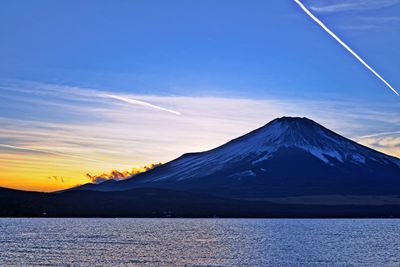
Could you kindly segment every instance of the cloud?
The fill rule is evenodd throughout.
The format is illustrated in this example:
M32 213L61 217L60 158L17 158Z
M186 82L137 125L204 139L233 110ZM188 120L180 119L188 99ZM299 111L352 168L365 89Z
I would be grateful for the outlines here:
M400 22L400 16L389 16L385 17L381 16L382 17L362 17L361 19L367 22L384 23L396 23Z
M333 1L319 0L311 1L310 9L316 12L327 13L339 12L350 11L355 11L372 10L384 8L399 4L400 4L400 0L378 0L380 1L374 0L343 0Z
M65 183L64 182L64 178L63 177L53 176L49 176L48 179L53 180L57 182Z
M17 82L15 83L11 83L7 86L1 86L0 90L7 91L18 92L24 94L33 94L47 97L50 96L58 98L61 94L62 99L75 101L81 101L85 104L89 105L90 103L97 102L102 99L107 101L102 101L106 105L112 105L114 101L109 100L116 100L133 105L144 107L177 115L181 115L180 112L157 105L140 99L140 96L117 94L99 90L95 90L87 88L83 88L68 86L51 85L31 82Z
M341 26L340 29L346 30L357 31L361 31L374 29L378 29L381 28L377 25L371 25L373 24L368 25L364 24L365 25L356 25L348 26L350 25L345 26Z
M380 133L372 134L367 135L358 137L359 138L369 138L380 137L384 136L397 135L397 134L400 135L400 131L394 131L390 132L384 132Z
M86 174L86 177L89 178L92 183L97 183L95 184L101 183L108 180L114 180L118 181L133 177L134 175L148 171L162 165L162 163L155 163L157 164L152 164L145 166L137 168L132 168L130 171L128 170L123 171L113 170L109 173L103 173L99 175L93 175L89 173Z
M342 46L349 52L373 74L379 79L391 90L398 96L400 96L398 92L389 83L367 63L352 49L342 40L333 32L320 20L310 12L300 0L294 0L306 14L320 26L332 37Z
M25 151L37 153L41 153L53 155L57 156L68 157L85 160L88 161L92 161L99 162L99 160L86 157L83 156L70 154L49 150L34 148L25 147L10 145L4 144L0 144L0 148L3 148L15 150Z
M398 16L378 16L374 17L368 16L361 16L359 17L354 17L353 20L354 25L348 25L342 26L339 28L346 30L367 30L376 29L380 30L383 29L387 29L398 30L397 27L392 27L400 23L400 17Z
M360 142L362 144L375 149L396 157L400 158L400 131L392 131L394 132L389 132L374 134L363 136L356 138L356 141Z
M133 164L142 166L157 162L167 162L185 153L203 151L213 148L263 125L276 117L287 116L295 116L308 117L345 136L353 138L374 134L378 129L383 132L400 131L400 108L398 101L389 98L386 102L372 105L361 100L338 99L334 100L284 99L280 98L260 99L144 95L111 93L134 99L138 99L164 107L173 107L184 115L177 116L168 112L161 112L138 105L129 105L92 95L111 94L105 90L34 83L22 83L8 84L6 90L0 82L0 144L4 145L0 152L0 186L18 187L31 183L33 178L37 184L48 184L48 177L54 175L65 178L65 183L56 184L47 190L58 190L87 182L86 173L108 173L108 170L130 170ZM389 147L373 147L386 152Z

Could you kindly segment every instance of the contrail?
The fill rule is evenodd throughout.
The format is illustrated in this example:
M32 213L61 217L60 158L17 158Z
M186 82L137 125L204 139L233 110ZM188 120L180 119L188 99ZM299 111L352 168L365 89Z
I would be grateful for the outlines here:
M377 77L386 85L397 95L399 96L399 93L381 76L371 67L356 53L344 42L334 33L321 21L310 12L304 5L300 0L294 0L294 2L298 4L305 13L309 16L318 24L329 34L340 44L347 50L358 60L369 70Z
M24 89L16 87L12 87L0 86L0 90L15 91L26 93L32 93L32 92L36 94L41 93L50 93L55 94L59 97L60 92L67 95L69 94L73 96L81 96L91 98L95 97L100 98L112 99L135 105L139 105L159 110L171 113L177 115L181 115L181 113L177 111L169 109L146 102L134 99L119 95L115 95L105 91L101 91L84 89L77 87L70 87L52 86L48 85L45 87L41 86L40 90Z
M177 115L181 115L181 113L180 112L165 108L155 105L142 101L137 100L120 96L108 94L99 94L98 97L109 98L114 99L131 104L139 105L156 109L171 113Z
M40 149L32 148L17 146L10 145L4 144L0 144L0 147L8 148L10 149L27 151L36 152L47 154L55 155L58 156L69 157L78 159L91 161L98 162L105 162L100 160L85 157L77 155L73 155L65 153Z

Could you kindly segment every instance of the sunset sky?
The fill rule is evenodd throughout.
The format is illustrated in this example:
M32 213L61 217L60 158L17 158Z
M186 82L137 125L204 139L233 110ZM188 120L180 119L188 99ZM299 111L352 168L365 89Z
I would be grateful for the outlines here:
M177 1L29 1L8 0L0 2L0 186L39 191L53 191L89 182L86 173L99 174L115 169L122 171L154 163L170 161L184 153L207 150L263 125L279 116L306 116L347 137L385 153L400 157L400 99L304 13L292 0L228 1L221 0ZM400 91L400 0L337 0L308 0L303 3L396 88Z

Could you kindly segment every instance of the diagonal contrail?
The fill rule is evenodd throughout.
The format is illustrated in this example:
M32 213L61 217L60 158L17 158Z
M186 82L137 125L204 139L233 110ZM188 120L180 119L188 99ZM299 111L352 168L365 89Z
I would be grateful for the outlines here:
M171 113L177 115L181 115L181 113L180 112L165 108L146 102L130 98L120 96L109 94L99 94L98 97L107 98L118 100L127 103L132 104L139 105L152 108Z
M340 44L347 50L358 60L369 70L377 77L386 85L397 95L399 96L399 94L384 78L380 75L370 66L356 53L345 43L334 33L321 21L308 10L300 0L294 0L294 2L298 4L305 13L309 16L318 24L329 34Z

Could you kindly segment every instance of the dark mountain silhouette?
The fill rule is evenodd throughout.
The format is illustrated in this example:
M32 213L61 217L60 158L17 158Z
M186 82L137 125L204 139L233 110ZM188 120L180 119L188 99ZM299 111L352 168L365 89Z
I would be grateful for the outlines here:
M238 199L260 199L278 197L324 195L396 196L400 194L400 160L361 145L337 134L307 118L296 118L285 117L274 120L260 128L219 147L206 152L185 154L179 158L161 166L123 181L105 183L97 185L87 185L77 190L120 191L136 188L154 188L180 190Z
M100 184L88 184L60 192L50 193L27 192L0 188L0 216L121 217L312 217L400 217L400 160L358 144L337 134L306 118L294 118L284 117L272 121L264 126L214 149L204 152L186 154L170 162L122 181L107 181Z

